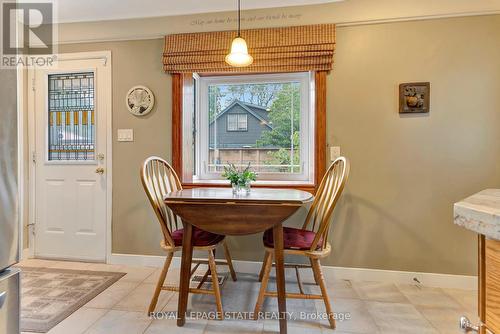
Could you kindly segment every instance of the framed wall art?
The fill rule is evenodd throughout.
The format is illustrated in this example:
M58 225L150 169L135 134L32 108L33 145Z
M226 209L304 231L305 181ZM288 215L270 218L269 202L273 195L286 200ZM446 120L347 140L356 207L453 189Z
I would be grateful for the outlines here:
M416 83L403 83L399 85L399 113L430 113L430 82L418 82Z
M128 92L126 96L126 104L129 112L136 116L143 116L149 113L152 109L154 105L154 96L151 90L144 86L133 86Z

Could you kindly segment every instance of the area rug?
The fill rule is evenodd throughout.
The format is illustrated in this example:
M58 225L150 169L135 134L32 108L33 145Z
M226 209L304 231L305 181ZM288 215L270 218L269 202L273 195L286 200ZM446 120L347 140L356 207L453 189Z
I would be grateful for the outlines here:
M46 333L48 331L125 275L125 273L46 268L21 267L22 274L21 287L22 292L21 303L21 332L29 332Z

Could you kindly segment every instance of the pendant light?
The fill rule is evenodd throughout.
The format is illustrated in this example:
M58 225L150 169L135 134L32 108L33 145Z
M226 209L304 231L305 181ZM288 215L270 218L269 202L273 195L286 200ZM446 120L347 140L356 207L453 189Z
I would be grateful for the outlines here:
M253 61L253 57L248 54L248 49L246 41L242 38L240 33L241 17L240 0L238 0L238 33L237 37L233 39L231 46L231 50L229 54L225 58L226 63L232 66L237 67L245 67L250 65Z

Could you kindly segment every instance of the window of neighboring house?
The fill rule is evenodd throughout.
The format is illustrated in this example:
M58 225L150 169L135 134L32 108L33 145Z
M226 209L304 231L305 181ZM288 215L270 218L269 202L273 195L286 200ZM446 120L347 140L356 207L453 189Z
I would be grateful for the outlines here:
M183 119L183 133L193 134L191 138L183 141L183 159L184 176L190 182L196 183L219 182L223 180L221 173L226 165L233 164L242 169L248 166L259 174L257 183L298 184L314 184L314 135L315 131L314 94L314 74L307 72L296 73L226 76L194 76L194 108L185 108Z
M229 114L231 115L227 115L227 131L247 131L248 121L247 114Z

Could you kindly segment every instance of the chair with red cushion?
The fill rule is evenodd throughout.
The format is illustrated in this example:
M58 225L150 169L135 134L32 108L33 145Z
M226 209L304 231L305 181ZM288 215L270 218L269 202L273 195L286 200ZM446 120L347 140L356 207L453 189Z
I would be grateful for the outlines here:
M179 291L179 286L165 286L164 284L174 253L182 250L183 230L181 220L164 204L164 197L170 192L181 190L182 188L181 182L173 169L164 159L152 156L146 159L141 169L141 180L146 193L159 221L163 236L160 246L167 252L167 256L148 310L149 313L154 312L160 294L162 290L174 291ZM193 248L195 250L208 252L208 261L193 260L195 267L191 272L192 275L200 264L208 262L209 268L196 288L190 289L190 293L211 294L215 295L217 307L217 311L219 315L223 314L221 296L218 281L215 258L215 249L221 244L227 261L217 263L228 265L233 280L236 281L236 276L233 268L230 254L225 240L225 236L212 233L194 227L192 236ZM201 287L208 277L211 274L212 282L212 290L201 289Z
M331 164L321 182L304 223L301 229L284 227L283 232L284 254L302 255L309 259L311 265L285 264L285 267L293 267L296 271L300 293L287 293L286 298L313 299L323 299L331 327L335 329L335 320L331 307L320 263L320 259L329 255L332 247L328 241L330 219L336 204L345 186L349 172L349 161L344 157L339 157ZM259 278L262 283L254 312L255 318L257 319L265 297L276 297L278 293L266 291L271 268L273 264L274 249L273 234L271 229L264 233L263 240L265 248L265 256ZM321 288L321 294L304 294L298 268L312 268L316 284Z

